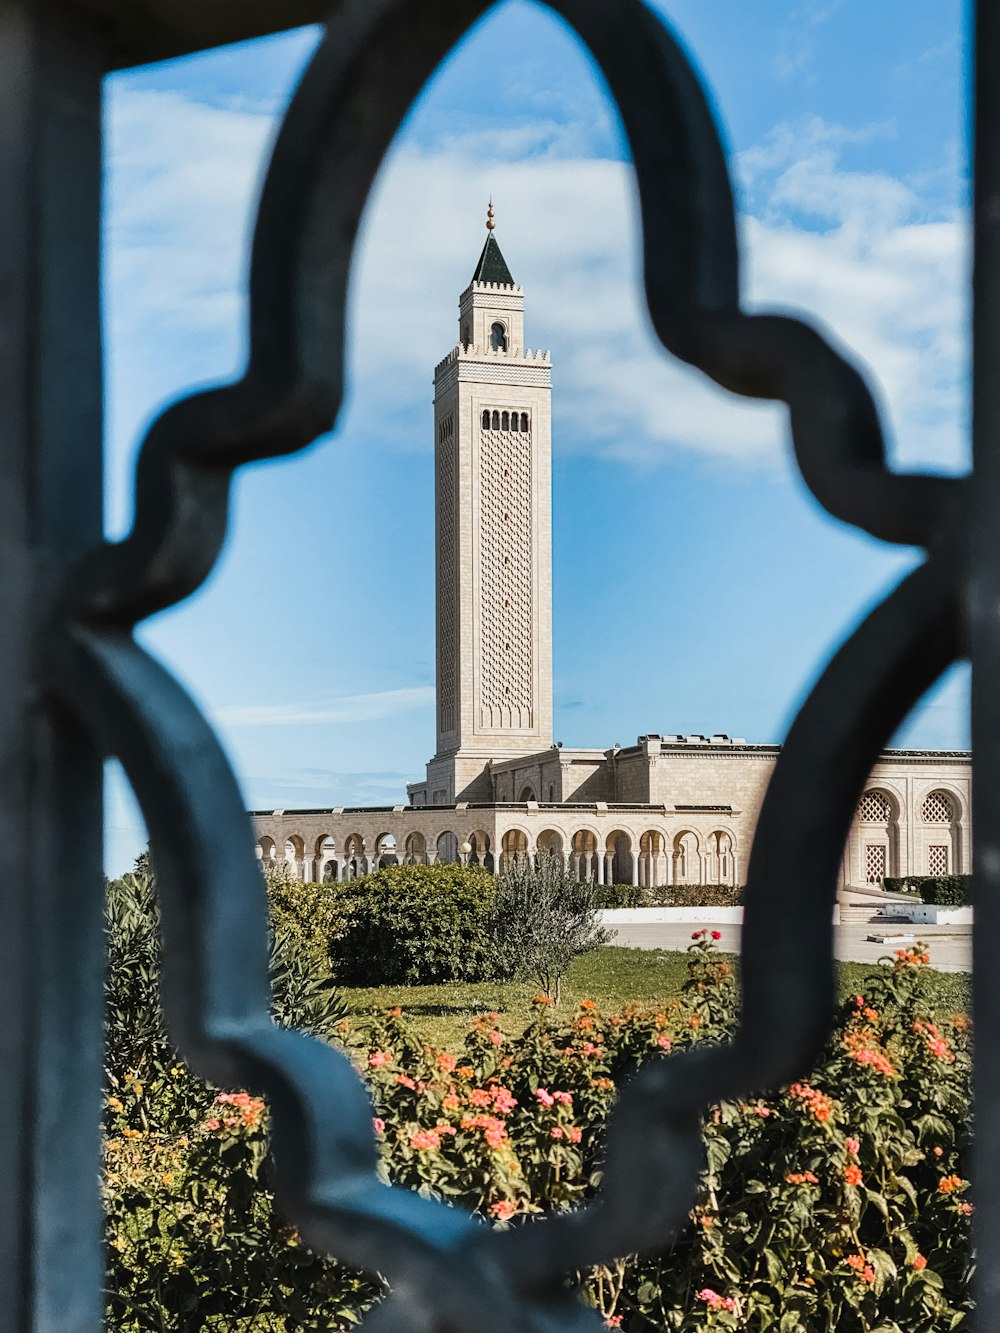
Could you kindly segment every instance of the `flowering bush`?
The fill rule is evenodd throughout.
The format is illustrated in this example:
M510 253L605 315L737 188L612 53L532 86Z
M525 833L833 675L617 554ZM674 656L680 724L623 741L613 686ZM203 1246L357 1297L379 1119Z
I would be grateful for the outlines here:
M919 947L889 959L844 1007L823 1058L811 1073L780 1092L709 1107L703 1124L708 1162L688 1224L665 1254L617 1263L583 1275L583 1299L600 1310L607 1326L639 1331L744 1328L939 1331L954 1328L967 1308L970 1204L967 1195L969 1035L965 1017L932 1014L926 1000L926 953ZM576 1207L594 1190L602 1166L602 1130L620 1083L644 1063L683 1047L722 1040L732 1031L736 999L733 975L708 931L697 931L689 949L689 977L681 994L660 1006L604 1014L586 1000L570 1020L556 1021L550 999L540 994L525 1032L511 1036L492 1013L475 1019L459 1052L432 1048L398 1008L356 1024L341 1022L339 1035L371 1088L385 1177L473 1210L499 1228L524 1224L540 1214ZM262 1180L267 1116L257 1100L241 1093L177 1098L157 1131L147 1110L152 1094L132 1081L109 1103L107 1188L117 1328L212 1328L212 1318L254 1311L259 1329L346 1328L378 1294L377 1283L308 1254L275 1216ZM157 1303L156 1321L143 1312Z

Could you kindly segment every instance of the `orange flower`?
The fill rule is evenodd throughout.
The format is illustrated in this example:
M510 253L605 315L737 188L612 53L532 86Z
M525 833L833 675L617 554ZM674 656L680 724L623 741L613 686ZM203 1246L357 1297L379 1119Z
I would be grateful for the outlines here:
M917 1271L921 1271L926 1268L927 1262L926 1258L921 1254L917 1254L912 1262L912 1267Z
M864 1255L860 1253L857 1253L852 1255L846 1256L845 1261L858 1275L864 1281L870 1284L874 1282L876 1276L874 1269L867 1261Z
M596 1011L598 1007L595 1001L589 1000L584 1000L580 1002L580 1008L589 1011Z
M789 1095L794 1099L800 1102L803 1110L819 1123L825 1123L831 1119L833 1112L833 1103L829 1097L805 1083L793 1083L789 1089Z
M518 1206L515 1201L508 1199L500 1199L492 1204L489 1209L490 1214L499 1220L506 1221L510 1219L518 1210Z
M847 1185L856 1187L860 1185L862 1181L862 1171L857 1165L852 1164L844 1169L843 1177Z
M962 1191L968 1186L968 1182L956 1174L951 1174L940 1179L938 1183L938 1192L949 1194Z

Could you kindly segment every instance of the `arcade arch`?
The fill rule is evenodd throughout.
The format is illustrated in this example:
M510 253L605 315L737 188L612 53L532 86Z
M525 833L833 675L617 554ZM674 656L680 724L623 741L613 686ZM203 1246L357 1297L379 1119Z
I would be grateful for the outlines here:
M702 883L700 843L698 836L693 830L687 829L676 834L673 840L672 855L673 882L677 884L698 884Z
M571 872L579 881L603 881L603 868L598 865L598 855L599 841L597 836L590 828L576 831L572 839L570 865Z
M864 792L858 806L856 818L859 833L855 855L857 859L856 869L860 883L881 887L886 877L895 876L898 867L899 805L894 796L886 788L874 787Z
M936 788L925 794L920 807L920 823L923 869L927 875L940 876L961 873L962 868L960 827L961 815L960 803L954 794L942 788Z
M616 830L607 835L605 847L605 882L609 884L638 885L638 866L632 852L632 837L624 830Z
M523 830L515 828L507 830L502 836L501 845L500 870L504 869L508 865L517 857L527 857L529 848L528 837Z

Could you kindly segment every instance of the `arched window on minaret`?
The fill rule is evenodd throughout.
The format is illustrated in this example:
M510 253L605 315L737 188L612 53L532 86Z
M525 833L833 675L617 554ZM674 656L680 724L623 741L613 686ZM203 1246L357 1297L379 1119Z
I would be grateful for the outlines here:
M484 409L482 415L482 429L490 429L490 413L488 409Z
M499 321L493 323L491 329L491 348L496 351L507 351L507 335L504 325Z
M492 414L492 427L495 431L500 429L500 416L498 411L494 410Z
M527 413L521 413L521 431L527 433L529 429L529 419Z
M502 413L501 425L501 429L505 431L509 430L510 424L510 419L508 410Z
M517 412L511 412L511 430L515 432L519 432L519 416Z

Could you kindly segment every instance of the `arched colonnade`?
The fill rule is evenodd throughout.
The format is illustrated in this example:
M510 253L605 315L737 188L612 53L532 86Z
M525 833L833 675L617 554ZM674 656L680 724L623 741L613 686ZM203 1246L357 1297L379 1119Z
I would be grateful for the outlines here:
M534 833L523 827L510 827L496 838L482 828L466 832L447 829L437 834L414 831L397 834L386 832L366 839L361 833L350 833L338 839L328 832L310 839L293 832L286 834L282 847L265 833L257 841L257 858L267 862L285 861L298 877L309 882L346 881L389 865L451 863L481 865L494 874L516 857L552 853L562 857L573 875L581 881L655 888L677 884L740 883L736 834L722 827L705 834L689 827L673 830L652 827L641 831L619 827L605 833L586 826L570 830L548 826Z

